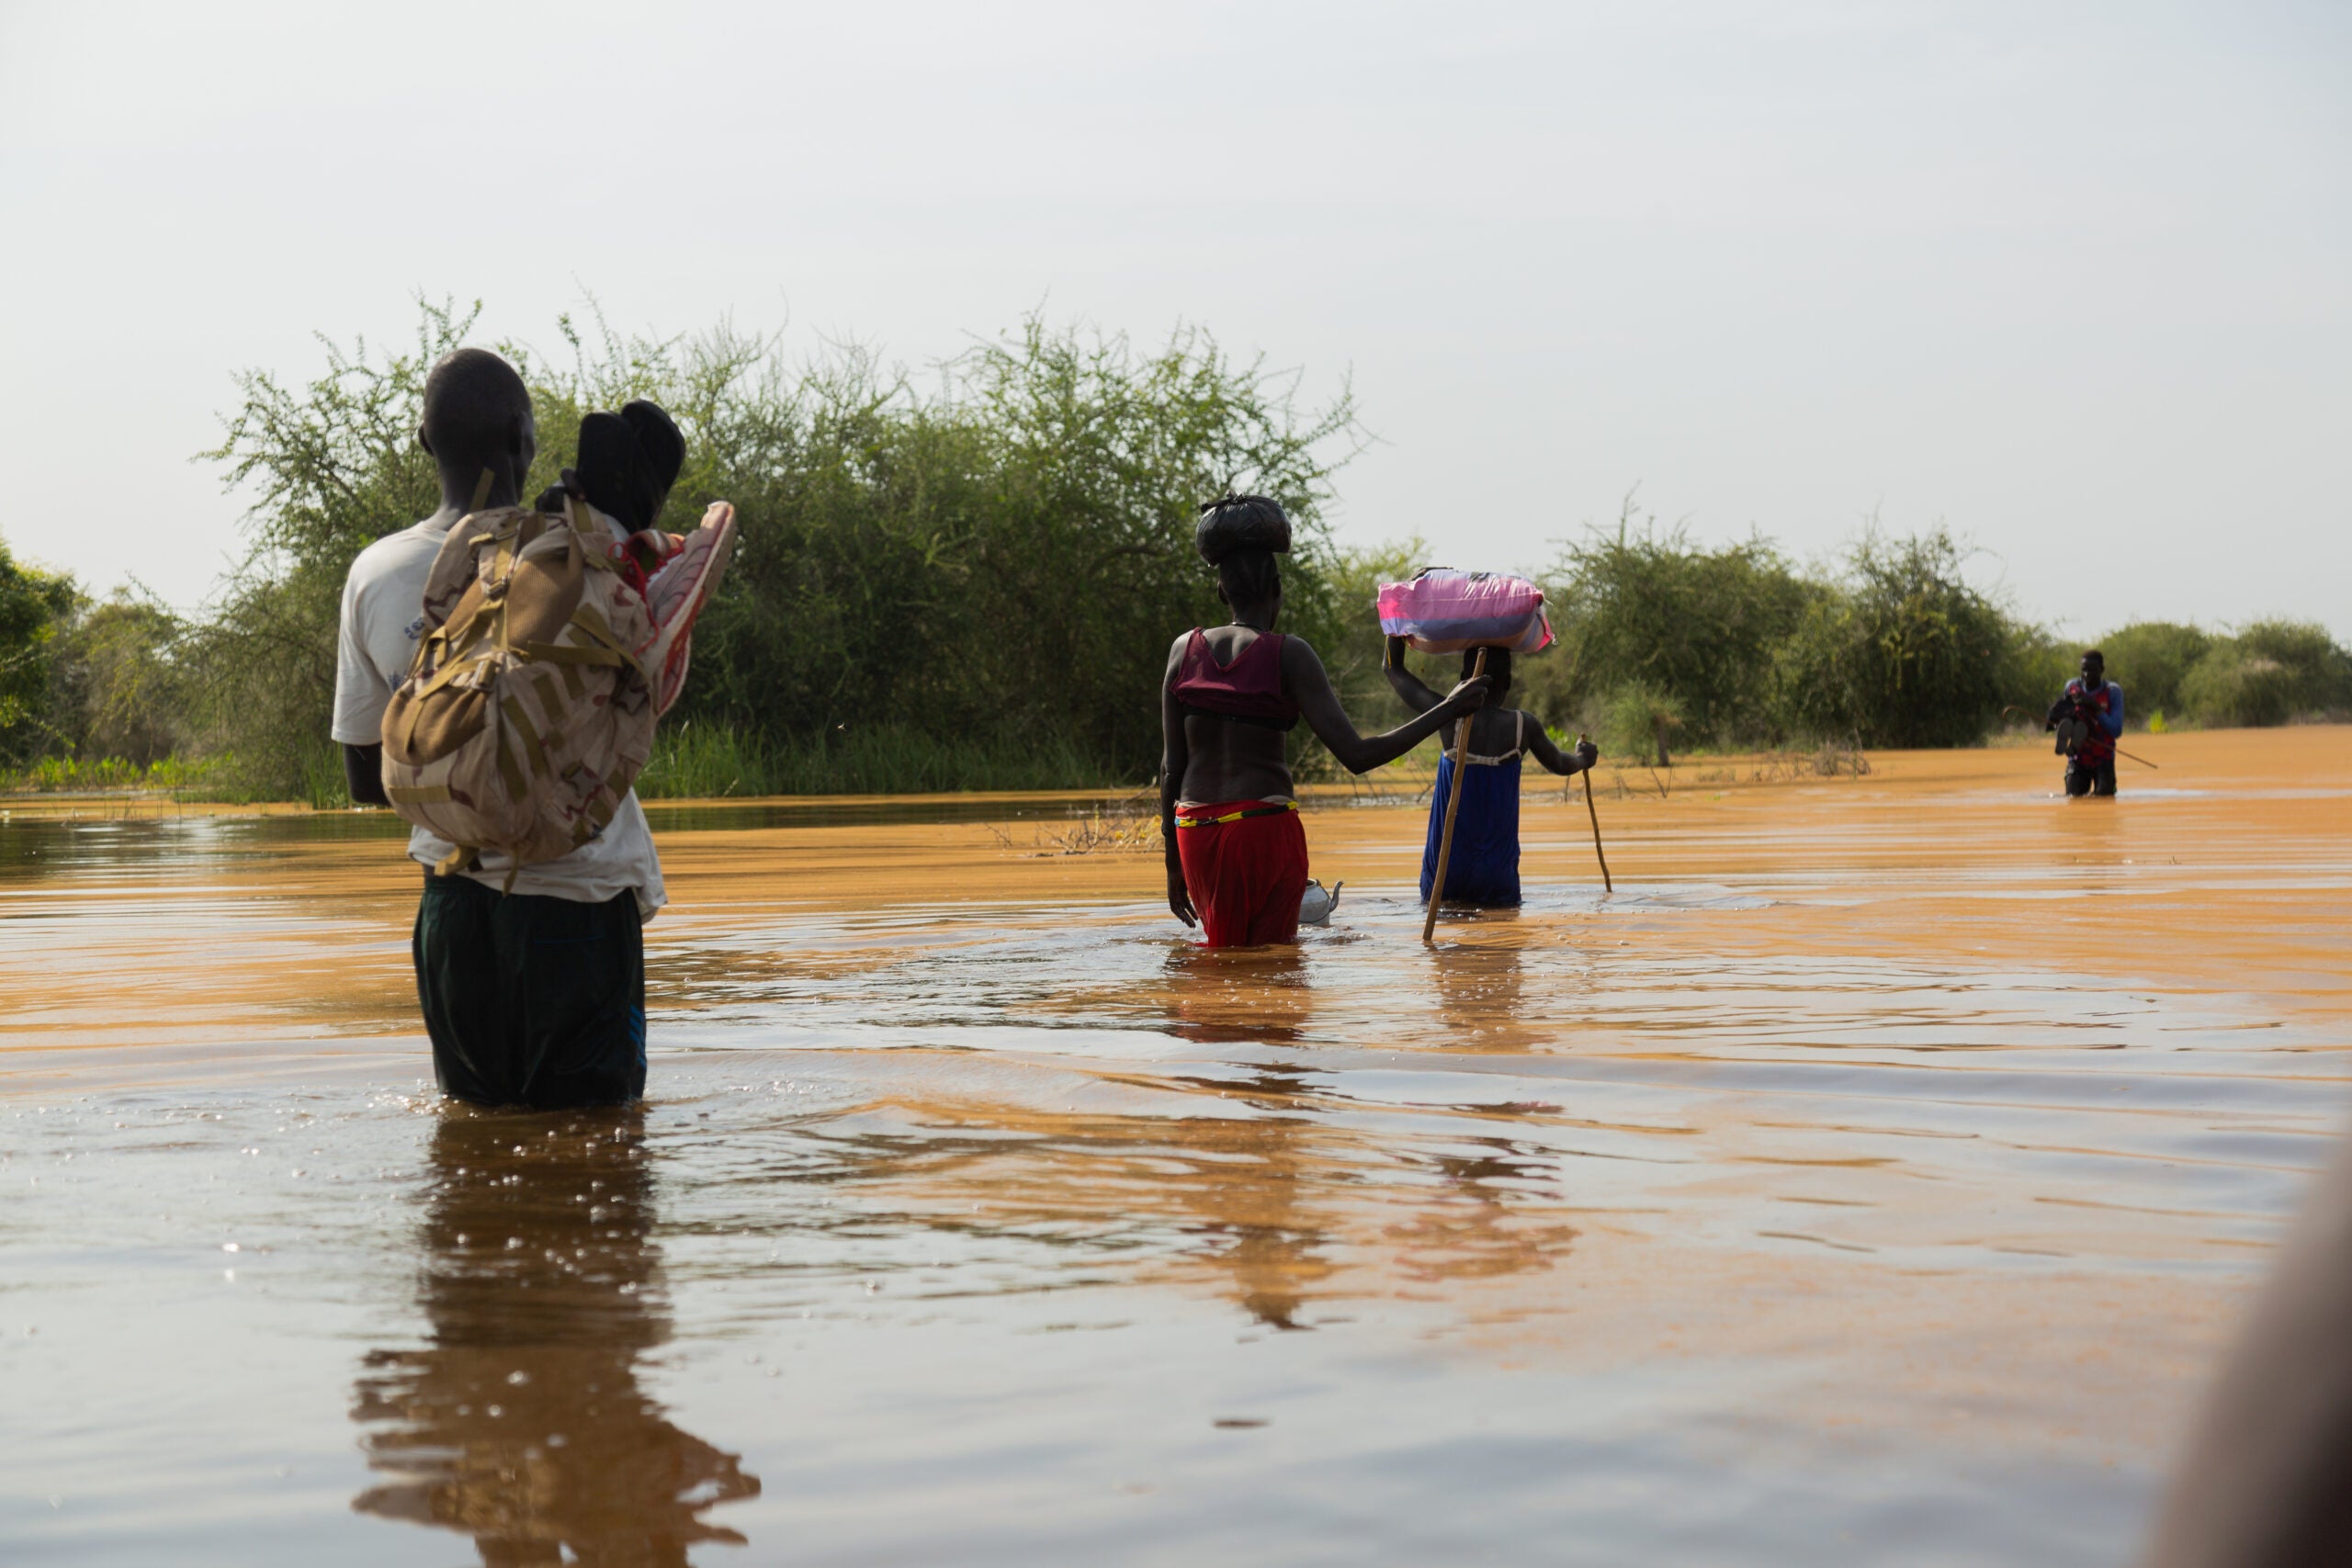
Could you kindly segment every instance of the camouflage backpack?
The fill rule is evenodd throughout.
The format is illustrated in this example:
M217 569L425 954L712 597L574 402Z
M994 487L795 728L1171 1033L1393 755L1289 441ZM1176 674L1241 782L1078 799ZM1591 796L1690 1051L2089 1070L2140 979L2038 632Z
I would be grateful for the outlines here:
M560 513L512 507L469 513L452 526L428 573L424 605L425 629L408 676L395 692L382 721L382 784L396 812L458 847L435 868L438 874L477 867L485 852L508 855L514 867L557 859L595 837L610 822L650 754L656 721L684 689L692 625L721 576L735 542L732 507L715 502L694 534L683 537L645 530L620 540L606 515L573 496Z

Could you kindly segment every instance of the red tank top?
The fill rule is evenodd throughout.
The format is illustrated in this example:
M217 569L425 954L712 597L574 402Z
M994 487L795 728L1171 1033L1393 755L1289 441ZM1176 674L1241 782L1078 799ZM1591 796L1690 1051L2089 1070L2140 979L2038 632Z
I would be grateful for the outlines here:
M1218 666L1202 628L1193 630L1171 688L1182 707L1188 711L1285 730L1295 727L1301 710L1283 691L1281 666L1282 635L1264 631L1228 665Z

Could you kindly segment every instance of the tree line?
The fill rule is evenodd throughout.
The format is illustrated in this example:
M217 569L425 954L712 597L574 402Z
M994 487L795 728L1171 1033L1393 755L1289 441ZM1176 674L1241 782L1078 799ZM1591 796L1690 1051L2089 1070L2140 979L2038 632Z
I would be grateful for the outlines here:
M1374 550L1341 548L1328 526L1336 475L1368 438L1350 395L1304 403L1295 376L1228 355L1204 330L1184 328L1156 347L1034 318L915 378L852 344L796 360L777 339L720 328L682 339L628 337L563 318L564 358L501 344L531 386L541 434L534 489L568 464L581 412L650 396L677 418L690 452L662 523L683 530L713 497L731 499L743 523L738 560L695 636L694 676L640 786L650 795L1140 784L1158 762L1157 687L1171 635L1223 616L1190 541L1196 503L1230 488L1273 495L1294 519L1283 625L1316 643L1360 719L1378 725L1389 708L1372 603L1375 584L1445 557L1419 541ZM473 332L478 311L425 303L413 341L393 350L322 342L323 367L307 384L246 372L209 461L251 497L243 557L198 611L181 615L133 585L101 597L0 550L0 765L16 783L189 784L227 797L340 801L340 761L327 739L341 583L358 550L435 509L436 477L414 439L424 372ZM1965 580L1966 551L1942 530L1899 536L1866 529L1836 561L1800 567L1763 536L1711 547L1630 513L1568 544L1542 574L1560 647L1522 661L1515 702L1622 753L1816 743L1937 747L1981 742L2014 704L2035 718L2073 670L2075 651ZM2266 621L2227 634L2155 622L2122 627L2102 640L2136 716L2201 724L2266 724L2352 710L2352 659L2317 626ZM1302 731L1297 762L1309 777L1331 769Z
M1535 661L1529 688L1546 721L1595 730L1624 752L1650 750L1662 761L1674 744L1724 750L1826 742L1874 749L1964 746L1978 743L2006 722L2038 727L2049 704L2076 670L2083 644L2059 638L1966 579L1969 552L1941 527L1898 537L1867 526L1835 560L1801 569L1763 536L1709 548L1628 512L1612 531L1596 530L1566 548L1546 580L1561 642L1557 659ZM2267 619L2223 634L2164 621L2125 624L2098 638L2135 726L2258 726L2352 715L2352 657L2318 625Z

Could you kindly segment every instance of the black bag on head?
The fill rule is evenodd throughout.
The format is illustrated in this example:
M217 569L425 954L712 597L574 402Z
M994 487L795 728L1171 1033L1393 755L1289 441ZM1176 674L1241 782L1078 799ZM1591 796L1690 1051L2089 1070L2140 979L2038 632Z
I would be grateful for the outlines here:
M1287 517L1275 501L1261 496L1229 495L1202 505L1195 533L1196 548L1206 562L1213 567L1238 552L1250 549L1286 554L1291 549L1291 529Z

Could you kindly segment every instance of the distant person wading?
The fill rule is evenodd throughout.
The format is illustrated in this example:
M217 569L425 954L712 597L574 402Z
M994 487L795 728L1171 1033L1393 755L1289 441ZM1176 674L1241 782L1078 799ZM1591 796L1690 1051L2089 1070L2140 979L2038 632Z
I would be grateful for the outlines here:
M1230 625L1185 632L1170 647L1161 694L1164 745L1161 810L1170 908L1188 926L1198 924L1211 948L1295 942L1302 897L1308 882L1307 851L1285 755L1285 737L1301 716L1343 767L1357 774L1396 759L1449 721L1477 709L1488 682L1465 682L1415 719L1385 734L1364 738L1345 716L1319 658L1303 639L1274 631L1283 592L1275 556L1290 548L1290 525L1279 505L1265 497L1230 496L1202 507L1195 545L1218 575L1217 596L1233 611Z
M2068 796L2113 796L2117 791L2116 753L2124 725L2123 688L2105 677L2103 651L2094 649L2082 655L2079 678L2070 681L2046 716L2045 729L2056 732L2056 750L2068 759L2063 784Z

